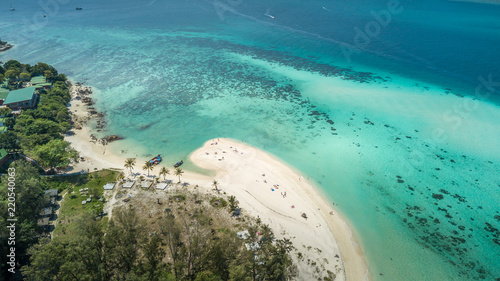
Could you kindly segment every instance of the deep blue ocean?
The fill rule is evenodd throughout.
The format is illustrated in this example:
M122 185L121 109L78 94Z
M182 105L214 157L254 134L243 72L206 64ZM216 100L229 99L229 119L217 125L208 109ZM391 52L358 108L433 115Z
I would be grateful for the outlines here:
M14 48L0 55L0 61L15 59L25 63L47 62L72 78L95 88L96 107L106 114L106 131L95 134L118 134L127 138L114 147L116 153L129 157L147 157L161 153L172 163L187 156L209 139L220 137L239 139L269 152L296 168L317 184L321 192L348 220L361 244L374 280L499 280L500 276L500 172L500 4L430 0L416 1L351 1L199 0L173 1L20 0L11 2L16 11L9 11L10 2L0 2L0 39L14 43ZM197 170L190 162L186 168Z

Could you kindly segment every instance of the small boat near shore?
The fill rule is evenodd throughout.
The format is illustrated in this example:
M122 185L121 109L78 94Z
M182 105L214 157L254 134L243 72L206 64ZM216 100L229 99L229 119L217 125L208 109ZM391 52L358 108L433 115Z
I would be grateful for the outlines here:
M173 165L174 167L175 168L176 168L182 165L183 164L183 160L180 161Z
M162 159L160 154L158 154L158 155L150 160L148 161L154 165L156 165L160 163L161 163Z

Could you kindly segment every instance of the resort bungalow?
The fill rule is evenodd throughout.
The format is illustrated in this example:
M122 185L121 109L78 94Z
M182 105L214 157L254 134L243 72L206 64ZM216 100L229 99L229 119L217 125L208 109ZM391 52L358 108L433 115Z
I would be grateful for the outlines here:
M56 205L56 203L58 195L58 190L56 189L45 190L45 195L47 195L50 199L51 200L50 202L52 205Z
M47 190L45 191L45 195L46 195L52 198L53 197L57 197L58 195L58 190L56 189L49 189L51 190Z
M156 189L163 190L165 190L168 185L168 183L159 183L156 185Z
M50 221L49 217L44 217L39 219L38 218L37 225L41 227L42 227L44 232L50 232L54 229L54 225L52 225L48 222Z
M47 217L43 217L45 218L42 218L37 221L37 225L42 226L44 229L49 226L49 218Z
M46 77L42 76L35 76L31 78L30 83L33 86L41 84L43 84L47 83Z
M53 86L52 85L51 83L41 83L43 84L39 84L32 87L36 88L34 89L38 91L43 89L44 90L49 89Z
M52 207L45 207L47 208L43 208L40 213L40 216L45 217L49 217L49 218L51 217L53 212Z
M103 186L104 190L113 190L115 186L116 183L112 182L111 183L107 183L107 184Z
M245 246L248 251L254 251L254 252L258 250L260 247L260 246L257 242L254 242L250 243L245 243Z
M34 87L25 88L9 92L9 93L3 104L4 105L14 110L30 108L34 108L36 104L37 94Z
M52 86L52 84L51 83L47 83L46 77L42 76L34 76L36 77L32 77L30 82L31 86L35 87L36 90L47 89L51 88Z
M125 181L127 182L123 183L122 187L126 189L130 189L134 187L136 182L134 181Z
M145 189L149 189L152 185L152 182L150 181L142 181L141 183L141 187Z
M250 234L248 230L244 230L244 231L237 232L237 236L242 239L248 239L250 236Z

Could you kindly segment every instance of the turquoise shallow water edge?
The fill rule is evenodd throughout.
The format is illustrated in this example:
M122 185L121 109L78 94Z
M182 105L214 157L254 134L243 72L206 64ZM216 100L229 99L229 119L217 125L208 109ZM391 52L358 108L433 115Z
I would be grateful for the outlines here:
M494 30L499 24L495 9L480 4L427 1L423 3L402 2L407 12L404 21L395 17L380 38L347 62L336 42L352 42L352 26L362 26L369 21L370 10L384 9L385 2L377 1L366 6L340 1L326 2L318 7L295 3L296 10L279 1L266 4L245 2L219 17L211 1L180 2L156 1L146 4L136 1L99 3L89 0L83 12L76 15L72 4L61 7L41 28L23 37L23 18L29 19L41 9L20 0L15 14L0 13L0 34L3 40L12 41L17 47L0 55L2 61L12 58L31 63L43 61L54 65L74 79L96 88L97 107L106 114L107 130L96 134L119 134L127 138L115 148L118 155L143 157L163 153L167 163L175 163L210 139L218 137L234 138L267 151L290 164L318 185L322 194L347 218L358 234L374 280L493 280L500 278L499 243L500 151L498 147L500 109L495 103L495 92L489 96L490 102L474 100L474 89L481 83L476 77L498 74L496 43L500 40ZM431 48L437 46L443 36L441 50ZM482 17L463 17L468 12ZM333 24L323 27L328 16ZM276 22L271 20L265 13L274 15ZM406 33L421 38L416 40ZM189 162L185 168L194 168Z

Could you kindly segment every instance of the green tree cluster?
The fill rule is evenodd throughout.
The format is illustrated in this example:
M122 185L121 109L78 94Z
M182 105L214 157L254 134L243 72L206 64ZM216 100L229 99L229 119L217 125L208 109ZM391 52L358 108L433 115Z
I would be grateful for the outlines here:
M9 117L5 119L4 125L12 129L0 135L0 147L4 148L10 151L19 151L37 160L43 166L47 169L53 170L55 167L67 165L72 159L77 160L77 153L63 139L63 135L71 126L70 114L67 105L71 98L65 75L57 74L57 70L48 64L43 63L39 63L33 66L22 64L14 60L10 60L4 64L0 71L8 72L9 71L27 73L31 76L43 75L47 72L52 73L54 83L52 88L45 91L40 91L40 101L35 109L24 110L17 118ZM10 112L3 112L1 113L8 116Z
M42 240L28 251L31 256L29 265L23 267L22 271L27 280L142 280L146 281L173 280L211 281L234 280L274 280L279 281L292 280L297 274L289 254L293 247L288 239L276 239L271 229L265 225L260 228L254 227L250 229L251 237L246 240L239 239L233 231L214 231L211 226L214 219L198 211L191 215L183 213L174 214L169 212L159 220L159 231L154 231L140 219L134 209L116 209L107 226L94 215L85 214L74 223L74 231L64 236L57 236L50 241ZM254 249L246 250L245 243L257 245Z
M15 161L10 165L9 174L2 175L0 185L0 224L4 226L8 225L7 219L8 219L13 206L9 204L12 193L15 193L15 199L16 237L15 241L16 257L20 264L26 264L28 261L26 254L27 249L37 241L37 237L41 234L41 229L37 225L40 210L48 204L48 199L44 194L44 189L46 189L46 183L40 177L37 169L30 164L24 161ZM5 226L0 229L0 253L9 253L8 238L10 234ZM0 270L4 275L0 275L0 280L7 280L7 264L6 255L0 255ZM8 176L15 179L15 186L9 186L8 182Z
M9 83L9 88L14 89L20 87L22 81L23 82L30 81L31 77L44 75L47 78L48 82L65 82L67 79L64 74L59 74L57 70L52 66L45 63L40 62L35 65L26 64L22 64L16 60L9 60L4 64L0 66L0 71L1 79L7 79Z

